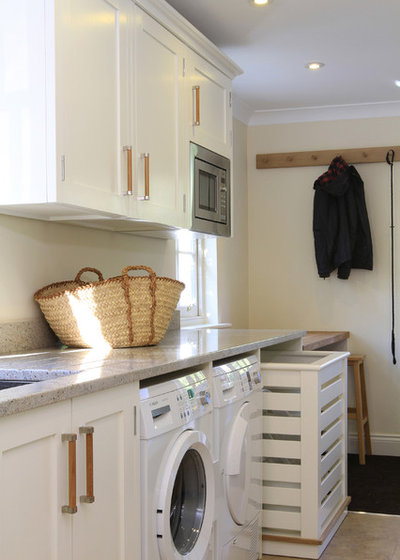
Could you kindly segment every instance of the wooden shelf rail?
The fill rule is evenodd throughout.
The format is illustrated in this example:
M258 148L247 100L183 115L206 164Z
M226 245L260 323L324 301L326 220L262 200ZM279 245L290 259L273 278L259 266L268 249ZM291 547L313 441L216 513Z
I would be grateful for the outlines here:
M262 154L256 154L256 169L284 168L295 167L320 166L329 165L334 157L341 156L349 164L386 162L386 155L389 150L394 150L394 161L400 161L400 146L389 146L385 147L375 147L363 148L314 151Z

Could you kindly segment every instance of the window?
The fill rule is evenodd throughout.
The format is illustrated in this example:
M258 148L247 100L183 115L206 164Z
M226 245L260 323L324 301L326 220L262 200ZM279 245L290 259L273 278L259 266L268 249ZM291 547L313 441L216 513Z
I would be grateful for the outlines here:
M180 299L181 324L192 325L218 323L216 248L216 238L206 239L195 239L192 233L184 231L180 233L177 243L177 278L186 284Z

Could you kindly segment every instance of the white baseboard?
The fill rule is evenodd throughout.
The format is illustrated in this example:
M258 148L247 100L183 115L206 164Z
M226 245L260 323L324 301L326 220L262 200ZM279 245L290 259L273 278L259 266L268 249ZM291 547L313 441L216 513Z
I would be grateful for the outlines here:
M376 434L371 436L372 453L375 455L400 456L400 435L386 434ZM358 438L357 433L348 433L348 452L351 453L358 454Z

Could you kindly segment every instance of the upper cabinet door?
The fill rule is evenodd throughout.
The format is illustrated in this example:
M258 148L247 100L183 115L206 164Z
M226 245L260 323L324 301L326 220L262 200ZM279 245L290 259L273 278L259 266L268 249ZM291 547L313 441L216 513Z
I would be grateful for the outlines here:
M131 116L128 108L130 60L130 42L133 9L129 0L59 0L56 4L56 75L57 161L57 201L91 209L119 214L124 212L125 199L122 194L126 188L126 166L123 161L127 156L123 149L124 143L129 144Z
M188 162L183 162L179 152L184 148L183 131L183 45L171 33L136 6L135 53L134 116L136 135L134 150L134 161L135 195L131 214L139 218L175 226L186 226L186 218L184 194L188 181L183 182L183 173L188 170Z
M186 98L188 102L186 114L190 129L190 137L192 141L200 145L227 157L231 158L232 150L232 117L231 80L204 59L192 51L188 56L188 74Z
M12 0L6 0L1 3L0 34L0 204L12 204L41 202L46 199L46 153L44 149L46 138L46 88L45 39L44 0L21 0L18 5Z

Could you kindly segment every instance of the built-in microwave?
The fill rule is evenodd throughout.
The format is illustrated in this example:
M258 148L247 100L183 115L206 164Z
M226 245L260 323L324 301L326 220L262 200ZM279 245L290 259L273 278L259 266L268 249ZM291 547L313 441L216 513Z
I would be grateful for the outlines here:
M203 233L229 237L231 233L231 219L230 215L231 207L230 180L230 160L196 144L190 143L191 161L192 203L192 231Z

